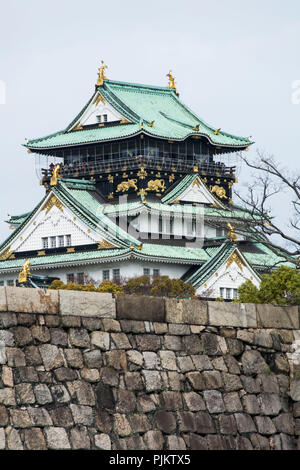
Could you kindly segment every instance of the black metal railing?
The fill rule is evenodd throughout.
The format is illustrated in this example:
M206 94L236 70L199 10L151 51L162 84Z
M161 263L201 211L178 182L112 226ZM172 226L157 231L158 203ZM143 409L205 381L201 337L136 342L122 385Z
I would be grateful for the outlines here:
M112 172L139 169L143 167L146 169L154 169L160 171L177 172L188 173L196 171L195 166L200 174L214 175L222 177L234 178L235 166L227 167L224 163L218 162L204 162L197 159L186 159L146 155L141 155L123 158L117 154L117 156L93 162L79 162L61 165L60 172L62 177L69 178L78 178ZM43 178L46 179L52 175L52 168L47 169L42 169Z

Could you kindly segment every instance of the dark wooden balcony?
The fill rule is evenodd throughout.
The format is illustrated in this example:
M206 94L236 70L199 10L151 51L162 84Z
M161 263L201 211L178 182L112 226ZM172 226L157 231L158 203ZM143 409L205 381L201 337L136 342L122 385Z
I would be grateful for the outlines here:
M114 173L118 171L137 170L141 168L152 170L165 171L169 173L181 173L186 174L197 171L200 175L204 175L228 178L234 178L235 174L235 166L229 167L220 162L209 162L198 159L189 159L144 155L133 156L124 158L117 154L116 156L112 155L109 158L95 161L86 162L85 161L61 165L61 176L65 178L89 178L93 176L96 180L98 175L105 173ZM48 169L42 168L42 173L43 181L46 182L52 174L52 171L49 167Z

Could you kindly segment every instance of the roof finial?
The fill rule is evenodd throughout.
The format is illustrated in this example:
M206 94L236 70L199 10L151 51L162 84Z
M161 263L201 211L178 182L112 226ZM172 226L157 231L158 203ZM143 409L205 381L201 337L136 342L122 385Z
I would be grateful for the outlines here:
M169 79L169 81L168 88L173 89L175 89L175 79L171 72L171 69L167 75L166 75Z
M50 180L50 186L56 186L58 182L58 178L61 178L61 175L59 174L60 170L60 165L58 164L55 165L57 166L53 169L52 174L52 176Z
M102 86L104 80L107 80L107 78L104 73L106 68L108 68L107 64L106 66L103 60L101 61L101 65L98 72L97 86Z

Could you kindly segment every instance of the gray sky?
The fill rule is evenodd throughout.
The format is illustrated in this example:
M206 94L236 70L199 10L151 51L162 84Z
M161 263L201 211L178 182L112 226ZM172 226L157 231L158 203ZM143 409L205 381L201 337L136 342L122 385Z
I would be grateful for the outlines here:
M165 86L167 82L166 74L171 67L174 74L181 99L209 124L241 136L252 136L256 143L248 154L254 153L256 148L265 149L291 169L298 168L300 104L292 104L292 83L300 78L299 52L300 36L300 0L215 0L211 2L204 0L153 0L146 2L135 0L103 2L98 0L54 0L47 2L36 0L0 0L1 13L0 24L1 53L0 78L6 84L6 103L0 105L2 166L0 190L0 242L10 233L7 224L2 222L9 214L20 214L31 210L45 194L35 173L34 158L21 146L27 138L37 138L65 128L89 99L93 91L101 58L108 66L106 77L117 80ZM275 213L285 212L284 200L280 200L274 209Z

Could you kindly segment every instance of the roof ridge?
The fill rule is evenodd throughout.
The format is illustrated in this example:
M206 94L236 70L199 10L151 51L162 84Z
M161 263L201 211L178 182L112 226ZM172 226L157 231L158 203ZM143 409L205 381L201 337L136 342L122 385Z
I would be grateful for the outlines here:
M207 260L197 271L186 280L186 282L194 282L195 285L203 280L202 278L206 275L205 280L209 274L221 264L219 263L223 263L225 257L230 255L236 248L229 240L226 240L219 248L214 255Z
M128 82L113 80L107 80L103 81L104 85L113 85L129 87L142 88L149 89L147 90L166 91L174 94L176 93L175 89L172 88L172 89L167 86L165 87L153 85L145 84L141 84L132 82ZM99 90L103 87L98 87Z

